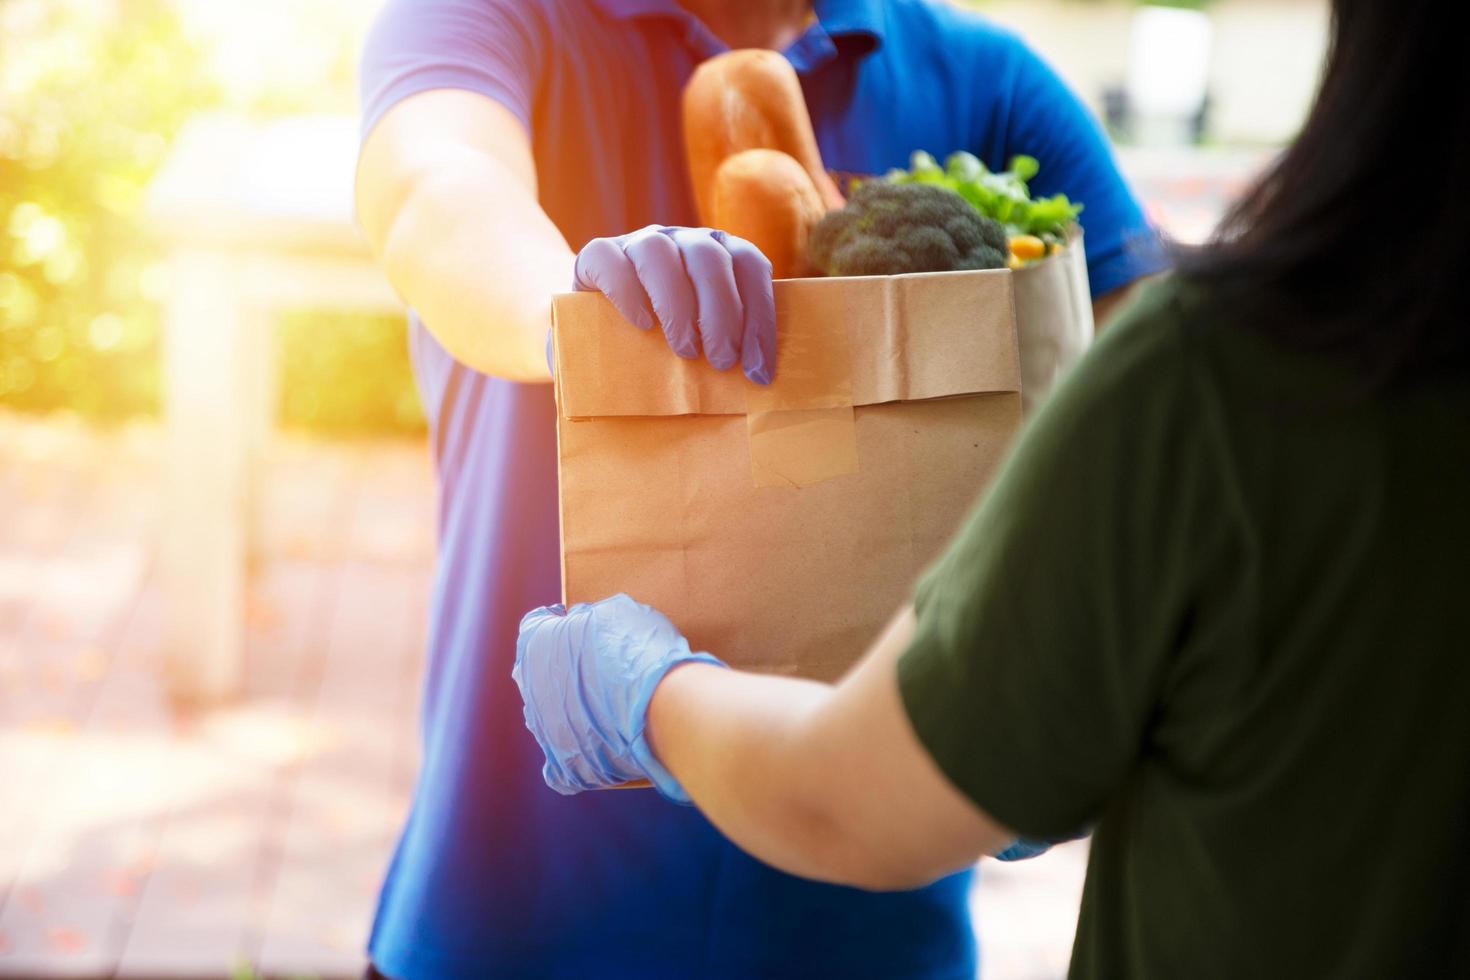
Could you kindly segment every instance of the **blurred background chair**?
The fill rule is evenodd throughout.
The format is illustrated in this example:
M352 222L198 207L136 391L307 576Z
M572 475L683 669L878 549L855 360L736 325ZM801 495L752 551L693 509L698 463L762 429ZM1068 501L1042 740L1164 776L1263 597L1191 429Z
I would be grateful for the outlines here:
M256 525L262 455L273 426L278 389L273 319L283 311L301 309L372 314L402 309L353 224L351 194L358 133L353 118L321 115L256 122L221 115L191 120L149 192L147 213L165 249L172 289L165 304L163 406L167 432L163 574L168 616L164 647L174 694L185 699L217 701L239 694L243 673L243 609L252 530Z

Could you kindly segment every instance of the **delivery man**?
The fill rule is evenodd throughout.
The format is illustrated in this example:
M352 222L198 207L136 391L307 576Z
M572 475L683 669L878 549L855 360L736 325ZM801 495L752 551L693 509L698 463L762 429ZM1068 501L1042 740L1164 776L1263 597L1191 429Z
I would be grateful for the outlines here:
M546 358L551 296L576 287L604 290L636 325L663 330L673 350L767 383L776 369L769 265L748 243L696 225L680 130L680 88L698 63L732 46L781 50L799 72L825 164L842 172L875 173L905 163L912 150L971 151L996 167L1022 151L1043 161L1035 189L1083 200L1091 287L1104 303L1158 264L1152 251L1130 247L1150 235L1095 123L1055 75L1014 37L937 0L389 0L368 40L362 68L363 134L357 189L359 217L392 283L414 310L410 343L439 475L439 551L423 700L423 758L411 811L383 887L369 952L378 971L401 980L489 976L602 978L801 977L970 978L977 967L964 872L908 894L882 895L796 880L744 855L697 813L638 790L560 798L541 782L542 753L522 725L522 705L509 673L521 613L559 597L554 411Z
M1449 0L1335 0L1320 96L1298 139L1232 210L1212 246L1183 253L1180 273L1141 296L1032 418L973 514L860 664L836 685L731 671L696 659L672 622L626 596L525 616L514 672L526 695L526 720L548 752L547 779L564 792L649 775L668 796L692 800L741 846L790 872L872 888L912 888L1005 846L1017 832L1047 838L1096 824L1071 966L1073 980L1470 978L1470 507L1470 292L1466 291L1470 115ZM1378 247L1404 227L1402 213L1369 193L1411 145L1427 167L1413 194L1445 205L1424 210L1397 252ZM845 637L828 654L857 654Z

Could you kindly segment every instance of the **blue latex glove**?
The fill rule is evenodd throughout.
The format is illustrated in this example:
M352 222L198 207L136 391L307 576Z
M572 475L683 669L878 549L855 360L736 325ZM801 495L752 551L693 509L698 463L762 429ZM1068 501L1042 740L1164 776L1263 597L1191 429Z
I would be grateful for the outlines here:
M1046 852L1052 847L1051 843L1032 841L1023 838L1019 838L1011 843L1007 848L995 855L996 859L1009 862L1031 859Z
M756 246L741 238L708 228L650 226L623 236L592 239L578 254L575 265L575 289L605 293L626 320L645 330L659 323L673 352L684 358L698 358L701 353L719 371L740 364L746 377L759 384L770 384L775 370L776 331L771 264Z
M1019 838L1011 843L1007 848L995 855L996 859L1004 861L1016 861L1029 859L1047 852L1053 846L1085 838L1092 832L1092 828L1088 827L1068 836L1046 840L1035 840L1024 838Z
M547 756L543 774L548 786L565 795L648 778L665 797L687 805L689 796L654 756L644 735L647 711L655 687L671 668L692 661L726 666L710 654L693 652L673 624L662 614L622 593L595 603L541 607L526 614L521 622L512 674L523 696L525 723Z

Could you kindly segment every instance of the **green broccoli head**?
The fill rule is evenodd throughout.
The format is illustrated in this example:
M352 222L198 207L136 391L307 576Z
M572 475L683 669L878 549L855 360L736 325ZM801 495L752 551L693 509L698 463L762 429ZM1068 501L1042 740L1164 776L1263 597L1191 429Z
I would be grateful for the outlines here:
M826 214L812 231L808 245L809 260L829 276L855 276L1004 268L1009 244L1001 224L978 213L961 195L945 187L927 184L897 184L871 180L858 186L844 208Z

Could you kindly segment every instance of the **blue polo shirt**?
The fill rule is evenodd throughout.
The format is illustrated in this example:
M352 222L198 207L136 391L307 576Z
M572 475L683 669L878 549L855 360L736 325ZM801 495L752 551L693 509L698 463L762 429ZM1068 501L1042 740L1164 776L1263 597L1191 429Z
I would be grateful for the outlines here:
M380 971L402 980L488 976L589 978L974 977L977 956L966 903L972 875L958 874L912 894L879 895L803 881L776 872L736 850L694 810L670 805L651 792L613 791L563 798L543 786L540 749L523 727L521 702L509 675L519 618L526 609L559 599L554 410L550 387L495 380L456 363L416 320L409 337L439 478L439 556L432 608L423 705L423 758L411 810L382 890L369 952ZM671 0L389 0L368 40L362 67L364 134L395 102L431 88L467 89L500 102L525 123L534 147L542 205L573 246L647 224L697 224L683 158L679 106L681 86L697 64L725 46ZM1037 192L1063 191L1086 203L1087 258L1096 294L1157 268L1153 252L1128 247L1149 234L1140 210L1118 175L1100 130L1053 73L1015 38L974 15L931 0L817 0L817 22L785 52L800 74L825 162L835 170L872 174L905 163L911 150L971 150L995 166L1023 151L1043 161Z

